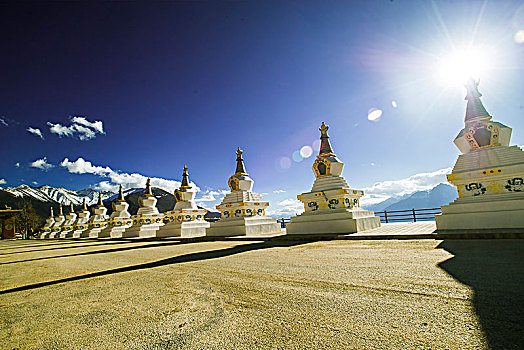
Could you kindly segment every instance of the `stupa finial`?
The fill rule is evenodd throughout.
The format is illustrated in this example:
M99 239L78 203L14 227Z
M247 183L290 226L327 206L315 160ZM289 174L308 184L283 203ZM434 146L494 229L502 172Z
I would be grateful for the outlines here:
M189 183L188 172L188 170L187 165L184 165L183 172L182 182L180 188L181 189L190 189L191 187Z
M466 123L470 121L481 119L491 119L491 117L483 105L480 99L482 95L478 90L479 80L469 79L465 86L467 90L467 94L465 98L468 102L467 101L467 106L465 118Z
M102 200L102 194L100 190L99 195L99 197L97 205L97 207L102 207L104 206Z
M54 217L53 208L54 207L50 207L50 218L53 218Z
M146 183L146 187L144 191L144 197L152 197L153 195L151 189L150 179L148 176Z
M82 211L87 211L87 209L86 200L84 196L82 207Z
M237 163L235 175L242 175L246 176L248 175L245 169L244 162L242 155L243 152L238 146L237 150L236 155L237 153L237 157L236 159Z
M74 211L73 201L72 203L71 201L70 206L70 213L73 213Z
M329 136L327 132L329 128L330 127L323 122L320 128L319 129L321 132L320 141L321 139L321 145L319 153L319 156L335 156L329 141Z
M59 216L63 216L63 211L61 203L59 206Z
M123 194L122 185L120 184L119 188L119 192L117 202L125 202L124 196Z

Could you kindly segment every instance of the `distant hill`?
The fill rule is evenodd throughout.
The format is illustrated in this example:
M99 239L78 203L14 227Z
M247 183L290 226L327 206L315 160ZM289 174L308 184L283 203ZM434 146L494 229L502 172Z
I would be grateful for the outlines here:
M436 208L454 201L458 196L456 188L448 184L442 183L429 190L419 191L401 197L388 199L382 202L365 208L367 209L376 211L393 210L402 210L416 208Z

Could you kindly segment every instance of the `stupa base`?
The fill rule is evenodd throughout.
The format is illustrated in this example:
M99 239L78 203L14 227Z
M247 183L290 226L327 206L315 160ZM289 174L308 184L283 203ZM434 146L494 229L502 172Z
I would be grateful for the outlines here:
M163 224L142 224L134 225L130 227L123 231L120 238L150 238L155 237L156 233Z
M206 236L218 236L222 237L229 236L262 236L272 234L278 234L282 232L280 224L276 222L276 219L265 217L256 216L254 217L243 217L239 218L223 219L212 223L206 232Z
M72 238L73 236L73 232L75 231L71 230L68 230L70 231L62 231L60 234L59 238Z
M193 237L204 236L206 235L206 231L210 226L209 222L203 221L190 221L181 223L177 222L171 222L166 224L159 229L156 233L155 237Z
M75 230L73 233L72 239L73 238L88 238L89 236L89 230L87 229L83 229L85 230Z
M347 234L354 233L380 227L380 218L374 215L375 212L361 209L347 209L343 208L326 211L307 212L292 218L290 222L286 226L286 231L288 235L327 234Z
M101 235L101 233L104 228L95 228L90 230L89 230L88 234L88 238L92 239L103 238L104 238L104 236ZM109 237L110 236L105 236L105 237Z
M438 233L513 233L519 230L524 231L524 192L516 194L515 193L505 194L490 195L491 199L476 197L463 197L456 200L448 205L442 206L442 214L435 217Z
M124 226L112 227L104 230L108 230L103 234L107 234L106 238L107 237L112 238L122 238L123 234L123 232L131 227L131 225L127 225L129 226Z
M59 238L60 232L61 231L54 231L56 232L51 232L47 238L51 239L55 239Z

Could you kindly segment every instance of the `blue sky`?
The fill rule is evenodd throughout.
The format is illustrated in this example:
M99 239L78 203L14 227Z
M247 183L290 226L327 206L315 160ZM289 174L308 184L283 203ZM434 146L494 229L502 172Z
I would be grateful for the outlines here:
M60 186L71 189L113 188L118 181L130 186L149 175L169 189L179 181L184 163L188 165L191 179L209 201L200 202L212 207L220 199L235 168L235 149L242 147L247 170L255 181L255 190L277 206L295 205L296 194L310 190L314 178L311 168L316 153L301 161L294 152L307 145L314 147L322 120L328 125L334 151L345 163L344 175L352 187L368 189L378 194L386 187L383 196L404 191L413 177L438 183L459 154L452 141L463 125L465 106L463 86L440 78L439 62L453 51L472 47L480 51L478 60L492 60L480 77L484 104L495 119L513 128L512 144L524 145L524 38L524 8L521 1L332 1L216 2L168 3L1 3L0 8L1 49L0 62L0 178L2 187L30 184ZM367 120L371 108L383 110L379 121Z

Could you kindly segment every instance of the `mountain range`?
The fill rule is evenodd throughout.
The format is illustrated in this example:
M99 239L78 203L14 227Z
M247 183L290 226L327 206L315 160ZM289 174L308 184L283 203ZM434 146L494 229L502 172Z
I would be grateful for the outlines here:
M68 207L72 202L75 210L80 210L84 198L89 209L93 207L98 201L99 192L92 189L85 189L77 191L61 188L56 188L46 185L38 187L34 187L26 185L19 185L21 186L0 189L0 204L14 208L19 207L22 202L29 202L35 210L36 214L43 218L48 218L52 206L56 216L58 212L60 203L64 208L64 214L69 211ZM172 210L176 201L174 195L156 187L152 187L152 193L157 199L157 207L159 212L163 212ZM144 189L136 188L124 190L124 197L129 206L129 211L133 216L138 210L138 197L143 194ZM118 194L111 191L101 191L103 204L108 210L108 214L112 214L112 202L117 199Z
M458 196L456 188L446 183L441 183L431 189L422 191L418 191L413 193L395 197L392 197L374 205L365 206L365 209L372 210L376 212L382 211L397 210L431 208L436 208L454 201Z

